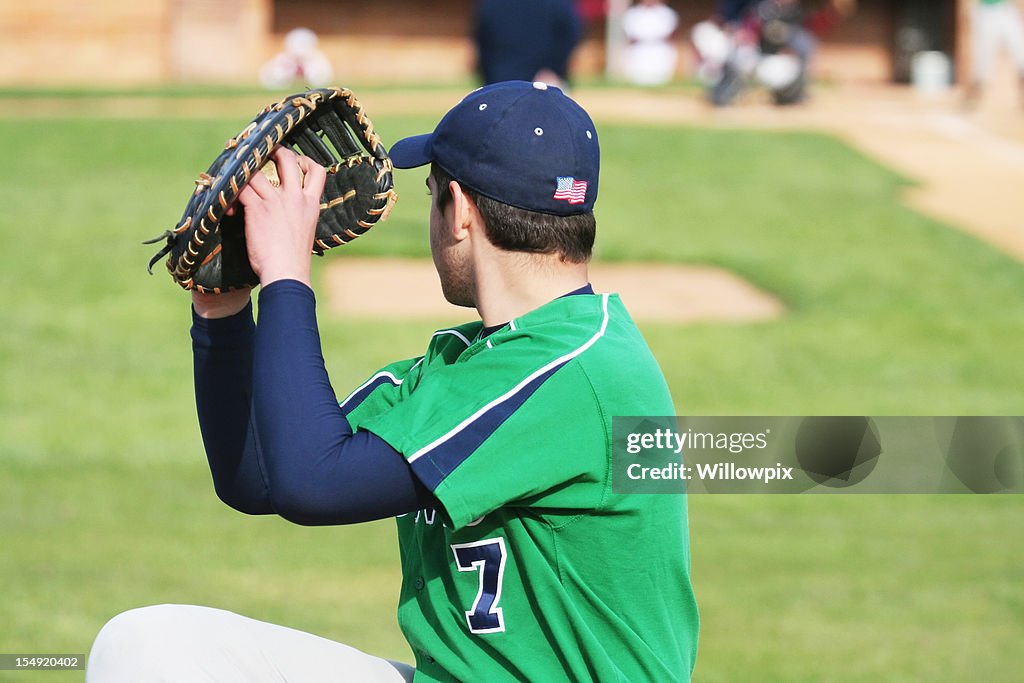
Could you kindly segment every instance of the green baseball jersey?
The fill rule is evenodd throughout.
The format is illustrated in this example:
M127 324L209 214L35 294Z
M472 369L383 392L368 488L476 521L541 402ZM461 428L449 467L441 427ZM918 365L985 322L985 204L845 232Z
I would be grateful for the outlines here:
M398 517L403 579L398 612L400 626L416 655L417 681L591 680L610 681L688 681L696 654L698 615L690 581L686 503L684 495L615 494L611 485L612 417L618 415L671 415L675 412L662 372L616 294L564 296L515 320L483 339L479 322L435 332L423 357L393 364L378 372L341 404L353 428L373 431L404 455L420 480L434 492L442 507Z

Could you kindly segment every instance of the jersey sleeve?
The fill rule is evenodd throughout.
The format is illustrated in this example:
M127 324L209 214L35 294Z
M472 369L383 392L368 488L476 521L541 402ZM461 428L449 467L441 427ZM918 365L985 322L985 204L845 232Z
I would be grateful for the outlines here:
M501 345L429 374L400 402L362 425L403 454L420 480L440 500L454 528L460 528L503 506L518 506L571 515L599 506L608 484L610 435L587 377L580 365L532 350L545 345L522 340L517 344Z
M354 431L358 428L362 422L387 410L401 401L408 392L407 381L414 382L423 357L399 361L388 365L372 375L338 404Z

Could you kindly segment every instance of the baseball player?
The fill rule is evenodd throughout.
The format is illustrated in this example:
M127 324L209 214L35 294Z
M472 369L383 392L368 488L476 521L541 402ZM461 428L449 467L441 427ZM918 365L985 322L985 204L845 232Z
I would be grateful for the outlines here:
M982 92L991 75L994 61L1001 46L1005 46L1016 68L1022 100L1024 107L1024 24L1016 0L975 0L971 8L972 52L971 79L965 93L965 105L972 108L980 101Z
M217 493L228 505L250 514L277 514L303 525L342 524L396 517L403 575L397 618L415 656L415 666L391 662L317 636L206 607L166 605L128 611L105 625L92 649L89 681L165 680L670 681L689 680L695 659L698 618L690 581L685 496L617 494L611 488L612 416L675 414L663 374L618 296L592 290L586 270L594 238L599 166L598 133L587 113L558 89L541 83L503 82L471 92L442 119L433 132L399 141L390 152L398 168L428 166L430 250L447 300L477 310L479 320L435 331L421 357L390 363L338 401L323 364L310 279L310 247L325 175L317 164L279 150L279 188L257 175L242 194L250 261L261 281L258 322L254 322L248 292L193 296L193 339L198 416Z

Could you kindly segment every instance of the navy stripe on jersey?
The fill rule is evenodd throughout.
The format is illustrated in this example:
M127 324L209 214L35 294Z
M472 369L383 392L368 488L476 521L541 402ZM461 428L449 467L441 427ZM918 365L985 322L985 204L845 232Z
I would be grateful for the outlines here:
M433 490L492 434L552 376L569 362L592 346L606 331L609 317L608 308L609 296L605 293L602 297L603 319L599 329L589 340L571 352L553 360L528 376L506 393L487 404L447 433L408 457L408 461L426 486Z
M511 416L543 383L568 362L566 361L535 377L518 392L481 415L472 423L426 456L411 462L412 468L423 484L431 490L435 489L445 477L449 474L473 452Z
M405 378L400 378L388 371L381 371L373 376L338 404L346 416L353 411L379 387L386 384L394 386L401 386ZM435 338L444 335L455 336L468 347L472 342L456 329L446 329L435 332L431 338ZM410 372L425 360L421 357L406 373Z

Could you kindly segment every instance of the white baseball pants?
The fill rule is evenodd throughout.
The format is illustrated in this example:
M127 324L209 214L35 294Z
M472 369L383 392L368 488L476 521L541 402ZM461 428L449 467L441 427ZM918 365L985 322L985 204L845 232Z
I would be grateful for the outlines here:
M975 83L985 83L991 73L994 59L999 49L1005 44L1019 73L1024 75L1024 25L1014 0L1008 0L999 4L987 5L975 1L972 17L974 23L972 75Z
M232 683L351 681L407 683L413 680L414 667L369 655L349 646L286 627L259 621L226 611L207 607L169 604L134 609L115 616L99 631L88 659L86 683L142 683L162 681L181 683L205 682Z

